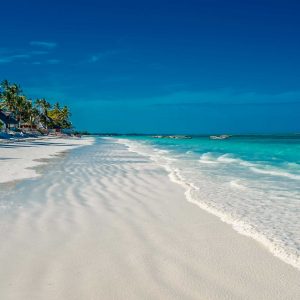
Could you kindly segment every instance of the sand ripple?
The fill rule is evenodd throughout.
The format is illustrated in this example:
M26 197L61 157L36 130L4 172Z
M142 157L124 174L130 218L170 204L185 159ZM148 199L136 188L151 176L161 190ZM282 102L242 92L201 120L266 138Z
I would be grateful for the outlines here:
M15 299L134 299L300 299L300 273L272 256L253 241L237 234L227 225L185 201L183 188L170 181L165 170L157 166L147 158L128 151L126 147L111 140L99 140L95 145L74 150L69 155L52 160L40 178L19 184L9 200L13 205L1 213L0 250L0 299L10 300Z

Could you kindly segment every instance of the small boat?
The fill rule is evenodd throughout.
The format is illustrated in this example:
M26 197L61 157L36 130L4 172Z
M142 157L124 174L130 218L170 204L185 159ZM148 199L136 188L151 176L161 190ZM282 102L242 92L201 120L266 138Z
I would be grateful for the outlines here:
M191 136L183 135L172 135L174 136L169 136L166 138L177 139L191 139L192 137Z
M231 136L229 135L221 135L217 136L210 136L210 139L217 140L222 140L227 139Z
M154 138L170 139L192 139L192 137L191 136L183 135L171 135L165 136L160 135L156 136L151 136Z

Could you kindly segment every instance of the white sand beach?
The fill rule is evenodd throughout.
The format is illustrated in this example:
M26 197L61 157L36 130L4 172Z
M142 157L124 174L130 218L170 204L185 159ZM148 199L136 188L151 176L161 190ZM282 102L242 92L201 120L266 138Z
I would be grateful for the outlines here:
M73 138L66 138L44 137L45 138L29 139L24 139L20 141L0 141L0 170L6 170L1 172L0 173L0 183L8 182L16 180L20 180L26 178L30 178L38 176L37 172L33 168L43 163L43 160L48 159L59 153L81 146L92 144L93 139L89 138L85 139Z
M52 160L51 165L39 178L18 184L9 201L24 199L24 203L0 212L0 300L44 300L153 299L300 299L300 272L272 255L261 245L252 239L239 234L228 225L186 200L183 187L170 181L167 172L148 158L129 151L126 147L111 140L101 140L90 146L76 149L65 156ZM69 149L82 142L69 141L72 145L50 145L63 142L51 140L47 146L32 142L24 143L24 147L15 144L8 148L0 148L1 183L8 177L13 180L36 175L34 170L25 168L32 165L35 158L48 158L52 154Z

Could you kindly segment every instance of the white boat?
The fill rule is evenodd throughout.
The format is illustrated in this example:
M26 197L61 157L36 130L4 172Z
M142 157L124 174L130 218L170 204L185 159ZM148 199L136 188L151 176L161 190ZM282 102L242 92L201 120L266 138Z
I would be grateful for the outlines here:
M231 136L229 135L221 135L217 136L210 136L210 139L216 140L220 140L227 139Z
M153 136L151 137L156 138L171 139L192 139L192 137L191 136L183 135L175 135L163 136L159 135L157 136Z

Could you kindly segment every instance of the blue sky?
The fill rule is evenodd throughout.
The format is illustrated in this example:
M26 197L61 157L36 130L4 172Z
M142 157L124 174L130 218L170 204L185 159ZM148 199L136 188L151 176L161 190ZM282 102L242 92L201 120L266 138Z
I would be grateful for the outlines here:
M65 1L24 1L16 0L1 3L0 78L20 83L28 97L45 97L50 100L69 104L73 113L72 120L76 128L96 132L193 133L231 132L235 133L266 132L300 132L300 1L252 0L243 0L153 1Z

